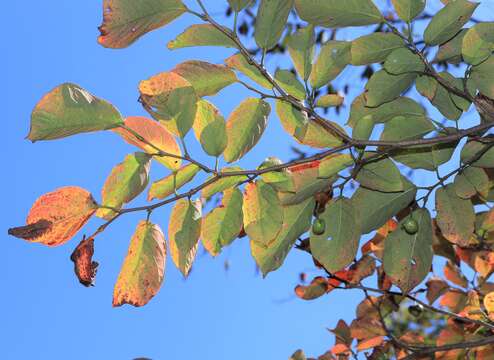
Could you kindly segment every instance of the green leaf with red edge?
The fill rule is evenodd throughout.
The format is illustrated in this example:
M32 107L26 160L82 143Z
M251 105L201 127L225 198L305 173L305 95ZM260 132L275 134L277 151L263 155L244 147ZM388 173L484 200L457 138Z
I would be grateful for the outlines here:
M196 24L189 27L174 39L167 44L168 49L173 50L183 48L201 46L217 46L231 48L236 48L237 46L234 41L230 39L227 35L211 24ZM229 33L230 29L224 28L225 32Z
M288 51L297 72L302 79L306 80L309 78L312 68L312 62L314 53L315 41L315 34L313 26L307 26L309 27L301 28L287 37L286 44Z
M262 246L251 240L251 252L264 277L269 273L280 268L289 252L299 237L309 229L313 212L315 205L315 201L311 198L298 204L290 206L283 207L283 224L281 230L275 238L266 246Z
M169 196L175 193L175 191L179 189L186 184L193 180L195 176L201 169L200 167L192 163L181 168L175 172L171 174L160 180L153 182L149 190L148 195L148 201L155 199L164 199Z
M258 9L256 17L254 37L257 45L263 49L268 50L274 47L280 38L285 27L289 14L293 7L294 0L261 0Z
M378 9L371 0L346 0L343 2L339 0L295 0L295 6L299 16L304 20L314 25L318 25L326 27L335 28L354 26L362 26L380 23L384 20Z
M246 184L243 201L243 219L245 231L251 240L262 246L267 246L273 241L280 231L282 227L284 215L280 200L277 193L273 187L261 181L257 181Z
M312 67L312 70L309 78L311 85L315 88L319 88L326 85L337 77L351 61L351 42L330 40L323 44L316 60Z
M101 33L97 41L105 47L112 48L125 48L131 44L143 35L151 31L166 25L187 11L187 7L179 0L142 0L138 2L131 0L104 0L103 5L103 22L99 29Z
M451 242L460 246L467 246L474 231L475 215L473 205L471 201L466 199L461 199L456 193L452 183L441 188L436 191L436 199L437 223L443 235Z
M424 9L426 4L426 0L391 0L394 8L399 17L403 20L407 22L411 21L419 15Z
M131 239L127 255L125 259L116 283L114 288L113 299L113 307L120 306L124 304L129 304L138 307L146 305L158 292L164 279L166 258L166 241L163 233L159 226L143 220L144 221L140 221Z
M406 293L410 291L422 281L430 271L433 257L432 246L432 224L430 215L427 209L417 209L401 221L398 228L394 231L386 238L383 259L384 271L401 290ZM406 231L403 226L408 220L414 220L418 225L418 231L412 235Z
M448 3L447 5L434 15L425 30L424 35L424 40L426 44L431 46L443 44L455 36L470 19L478 4L464 0L456 0Z
M131 201L141 193L146 187L149 181L150 163L150 156L144 153L136 152L136 153L127 155L123 162L114 167L111 173L106 180L102 192L102 205L108 207L115 209L121 209L123 205ZM97 216L108 220L114 217L117 214L112 209L101 207L96 213Z
M224 88L236 82L237 78L233 71L223 65L218 65L196 60L190 60L179 64L171 71L185 78L194 88L199 97L215 95Z
M112 130L119 135L128 143L138 147L149 154L155 154L158 152L156 148L164 152L181 157L182 153L180 148L174 136L162 125L158 122L145 117L136 116L134 117L127 117L125 120L124 125L129 128L147 141L148 142L142 141L127 130L121 127ZM167 167L172 170L176 170L180 168L182 161L180 158L165 156L154 156L153 158ZM149 145L148 143L152 144L153 146Z
M168 229L170 244L170 250L172 259L177 268L180 270L184 277L187 277L190 271L197 252L201 230L201 226L202 206L200 200L193 201L184 198L177 201L171 212Z
M351 64L356 66L361 65L368 65L370 64L384 62L388 56L396 49L404 47L404 41L398 35L391 33L378 32L362 36L352 41L351 52Z
M310 236L310 247L312 255L317 261L323 265L326 270L332 273L341 270L352 262L357 254L360 234L359 224L356 219L356 212L351 201L344 198L340 198L330 202L323 213L319 215L319 219L323 220L326 224L326 228L323 234L317 235L312 232Z
M63 244L70 240L87 222L97 209L97 205L91 194L87 191L79 187L71 186L60 188L52 192L43 195L35 201L29 212L26 222L27 226L9 229L8 233L16 237L32 242L40 243L49 246L58 246Z
M196 114L198 97L194 88L188 80L173 72L164 72L154 76L147 80L141 81L139 85L139 89L141 96L141 101L145 109L169 131L175 135L183 138L192 127Z
M243 226L242 199L242 192L237 188L233 188L226 190L223 194L222 204L209 213L202 219L201 232L202 243L206 249L213 257L220 253L222 248L227 246L235 240L241 232Z
M221 155L226 148L227 144L227 137L225 120L218 109L211 103L205 100L200 100L197 104L197 111L193 126L194 133L199 142L200 142L203 149L208 155L217 157Z
M267 89L272 89L273 85L265 78L258 68L253 65L248 63L244 56L239 53L230 57L225 60L225 64L230 68L238 71L249 78L255 82L259 85Z
M31 115L30 131L27 138L32 141L58 139L77 134L109 129L114 128L123 124L123 120L119 112L114 106L107 102L94 96L76 84L66 83L56 87L44 96L35 107Z
M241 103L230 115L227 121L226 130L228 142L224 154L225 160L230 163L239 160L257 144L261 137L266 127L268 119L271 109L269 104L263 100L254 98L248 98Z

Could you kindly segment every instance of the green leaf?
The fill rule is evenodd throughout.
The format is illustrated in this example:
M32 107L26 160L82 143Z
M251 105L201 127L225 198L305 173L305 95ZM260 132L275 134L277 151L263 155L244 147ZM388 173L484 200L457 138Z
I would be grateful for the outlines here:
M408 90L414 82L417 75L413 73L407 73L399 75L390 75L384 70L380 70L372 75L365 87L366 91L367 106L372 107L376 107L396 99L404 92Z
M27 138L32 141L57 139L80 133L90 132L114 128L123 124L123 120L119 112L110 103L95 97L82 88L75 84L66 83L57 87L44 96L38 103L32 112L31 119L30 131Z
M306 360L306 357L303 351L304 350L298 350L293 354L292 355L289 360Z
M460 176L464 177L473 187L475 191L474 194L477 193L483 197L487 197L490 189L490 181L488 176L484 169L473 167L468 167L460 174L456 176ZM455 180L455 186L456 184L456 178Z
M286 42L289 54L296 69L301 78L305 80L309 78L312 68L312 61L314 52L315 40L314 26L309 26L304 28L301 28L293 34L289 35Z
M248 177L244 175L229 176L225 176L226 174L234 172L242 171L241 167L236 166L232 167L226 167L221 170L222 177L218 180L208 185L203 188L201 193L201 197L206 200L210 198L214 195L225 190L233 187L244 181L248 180ZM207 180L209 181L213 178L211 177Z
M240 190L236 188L225 190L223 194L222 204L206 215L202 220L201 233L202 242L207 251L213 256L218 255L223 247L227 246L238 237L242 229L243 224L242 201L242 194Z
M175 39L171 41L167 44L168 49L173 50L183 48L201 46L216 46L230 48L237 48L237 44L221 31L212 25L210 24L197 24L189 27ZM226 32L230 32L230 29L224 28Z
M321 235L317 235L311 232L310 239L310 245L311 253L318 262L322 264L325 269L332 273L341 270L352 262L356 256L361 235L358 223L356 217L356 211L351 201L345 198L339 198L330 202L323 213L318 217L325 222L326 226L325 232Z
M186 199L180 199L175 204L171 212L168 230L170 241L170 250L172 259L177 268L181 271L185 278L187 277L191 269L193 261L194 261L199 243L198 243L201 231L201 200L193 201Z
M473 185L463 173L460 173L455 176L455 179L453 185L456 195L461 198L464 199L469 199L473 197L477 192L474 186Z
M352 201L357 213L362 233L366 234L384 225L387 221L409 205L415 198L417 190L415 186L404 178L402 179L405 190L403 192L385 193L364 188L365 187L359 187L352 197Z
M471 74L471 79L473 83L479 91L481 93L489 98L494 99L494 56L490 56L487 60L480 64L472 67Z
M298 13L302 19L314 25L318 25L331 28L336 28L352 26L362 26L380 23L384 20L378 9L371 0L347 0L343 2L340 0L295 0L295 6Z
M255 31L254 35L256 43L262 49L268 50L274 47L280 38L286 24L290 12L293 6L294 0L261 0L259 5L255 23Z
M424 34L424 40L427 45L439 45L444 43L454 37L469 20L476 8L480 4L471 2L464 0L456 0L450 2L438 12L434 16L426 28Z
M166 258L166 241L163 233L159 226L146 221L140 221L132 237L126 257L114 288L113 299L113 307L120 306L124 304L129 304L138 307L146 305L158 292L164 279Z
M227 162L231 163L240 159L255 146L260 139L266 127L268 119L271 109L269 104L263 100L252 98L248 98L241 103L231 114L227 121L226 128L228 141L227 146L224 152L224 157Z
M239 12L245 8L252 3L252 0L228 0L229 5L230 5L234 12Z
M465 61L470 64L477 65L490 57L494 50L494 22L490 22L488 23L480 23L475 25L467 31L462 41L461 48L461 52Z
M197 104L197 111L193 126L193 129L196 137L200 142L203 149L208 155L217 157L221 155L227 146L227 137L225 120L216 107L211 103L205 100L200 100Z
M386 60L384 64L384 69L390 74L397 75L414 72L424 72L425 66L419 55L415 54L410 50L406 48L399 48L390 53Z
M283 223L283 211L280 200L275 190L269 185L262 181L258 181L247 184L245 188L243 207L243 217L245 231L251 240L262 246L268 246L275 238L280 231Z
M362 36L353 41L351 47L351 65L368 65L374 63L384 62L391 52L396 49L404 47L404 42L397 34L378 32Z
M433 254L432 249L432 224L430 215L428 209L418 209L402 220L397 229L387 236L385 240L383 260L384 270L387 275L391 277L392 282L398 286L404 293L408 293L424 279L430 271L432 263ZM410 234L403 228L403 224L411 220L417 222L418 226L418 231L414 234Z
M281 230L272 242L270 242L267 247L260 245L251 240L251 252L264 277L269 273L276 270L281 266L292 247L299 237L309 229L313 212L315 205L314 199L307 199L299 204L283 207L283 224Z
M464 37L469 29L462 29L459 33L450 40L440 46L438 51L435 57L434 62L447 62L453 64L459 64L462 60L462 45Z
M197 165L193 164L189 164L184 166L177 171L160 180L153 182L149 190L148 195L148 201L156 199L164 199L173 194L179 189L186 184L193 180L195 176L201 169Z
M215 95L224 88L236 82L237 78L234 72L225 66L212 64L202 61L190 60L177 65L172 71L187 80L194 88L199 97Z
M357 121L353 128L352 135L354 139L359 140L369 140L371 136L375 126L375 121L374 123L373 118L371 115L367 115Z
M327 148L341 145L341 139L323 129L321 125L309 120L306 115L301 112L289 103L280 100L276 100L276 112L285 131L295 138L296 141L302 144L318 148ZM337 123L331 123L335 126L343 130Z
M105 182L102 192L102 205L116 209L121 209L123 205L131 201L141 193L146 187L149 181L150 163L151 157L145 153L136 152L136 153L127 155L122 163L113 168L111 173ZM97 216L108 220L114 217L116 213L110 209L104 208L100 208L96 213Z
M326 85L337 77L351 61L351 42L330 40L323 44L316 61L313 65L309 80L313 88L320 88Z
M424 9L426 4L426 0L391 0L396 12L401 19L407 22L409 22L416 18Z
M488 144L484 144L479 141L469 141L463 148L461 152L461 159L463 163L470 163L473 161L472 166L478 167L489 168L494 168L494 146L492 146L492 143ZM474 160L474 159L478 157L478 160ZM492 137L490 140L492 141Z
M378 160L372 161L363 166L362 167L357 175L356 180L358 182L363 186L369 189L385 192L399 192L404 190L404 186L400 172L394 163L388 158L383 158ZM366 156L371 156L373 153L367 153Z
M454 102L453 103L452 97L448 90L441 85L434 79L430 77L426 76L419 76L416 81L416 88L419 93L424 96L428 98L433 105L447 118L451 120L458 120L462 114L462 110L458 108Z
M400 97L390 102L374 108L366 107L366 103L365 94L360 94L354 101L351 106L350 112L350 116L347 123L349 126L354 127L359 120L365 116L370 115L375 123L384 123L398 116L421 116L425 115L425 109L415 101L406 97Z
M183 138L192 127L196 113L198 97L191 83L179 75L173 72L165 72L156 75L147 80L141 81L139 87L141 97L141 101L144 107L150 114L154 118L167 128L167 130L175 135Z
M457 143L449 144L440 144L432 146L417 147L398 150L392 153L391 155L394 160L403 164L413 169L423 169L431 171L435 171L439 166L449 161L454 153Z
M104 0L103 5L103 22L99 29L101 34L98 39L98 42L105 47L112 48L125 48L131 44L143 35L151 31L166 25L187 11L186 6L179 0L145 0L138 2L131 0Z
M451 242L460 246L467 246L474 231L475 214L471 200L461 199L456 193L453 185L450 184L442 188L441 188L436 191L436 206L437 216L436 220L443 236Z
M421 138L435 129L435 128L431 120L425 116L400 116L395 117L387 122L385 124L380 140L385 141L398 141L416 139Z
M248 77L259 85L267 89L272 89L272 85L262 74L254 65L249 64L242 54L239 53L232 56L225 60L225 63L228 67L236 70Z
M294 191L294 186L291 172L288 168L284 168L277 171L272 171L261 174L261 177L264 182L272 186L278 191ZM281 160L275 157L268 157L258 168L258 170L266 169L283 164Z
M319 166L318 177L321 178L329 178L335 175L341 171L354 164L353 157L349 154L336 154L325 158L320 162Z
M337 107L342 105L345 99L341 96L336 94L328 94L322 96L317 99L316 104L317 107L326 108L333 107Z
M442 72L438 74L455 88L466 91L474 97L476 92L475 88L471 82L467 82L467 87L465 88L465 82L463 78L457 78L447 72ZM450 93L451 100L452 100L456 107L465 112L470 108L471 102L468 100L452 93Z
M298 99L301 100L305 99L306 95L305 87L297 78L295 74L288 70L284 70L278 69L275 74L275 79L285 92Z

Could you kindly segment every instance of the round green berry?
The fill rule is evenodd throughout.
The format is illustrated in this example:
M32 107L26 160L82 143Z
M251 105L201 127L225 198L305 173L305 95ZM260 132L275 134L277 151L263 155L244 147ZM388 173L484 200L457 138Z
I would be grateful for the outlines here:
M419 229L418 222L413 219L410 218L406 220L403 225L404 230L409 234L412 235L417 233Z
M315 220L312 226L312 232L316 235L322 235L325 231L326 225L324 220L319 218Z

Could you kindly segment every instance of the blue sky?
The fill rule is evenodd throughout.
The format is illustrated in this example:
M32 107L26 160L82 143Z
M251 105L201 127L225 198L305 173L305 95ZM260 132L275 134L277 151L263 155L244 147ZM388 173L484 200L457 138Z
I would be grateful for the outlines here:
M88 289L81 286L75 278L69 257L80 237L59 248L48 248L6 236L6 228L22 224L33 201L42 194L65 185L76 185L88 189L98 198L102 186L111 169L134 149L109 132L80 135L60 140L33 144L24 139L28 132L30 112L42 95L57 85L67 81L77 83L96 95L112 102L125 115L146 115L137 102L139 81L160 72L169 70L182 61L196 59L219 63L234 52L216 48L198 48L169 52L165 44L196 19L186 15L165 28L147 35L129 48L122 50L107 50L96 43L101 16L101 1L70 2L57 0L46 2L6 2L3 24L8 34L2 42L2 60L7 83L2 85L2 105L7 132L1 152L5 160L1 186L5 212L0 219L4 265L0 277L2 287L0 301L0 336L2 343L0 359L130 359L141 356L157 359L285 359L297 348L303 348L309 354L318 356L333 345L333 337L324 329L334 326L339 318L353 320L355 306L361 299L361 293L349 291L335 293L311 303L294 298L293 289L302 270L316 276L311 258L293 250L282 269L263 280L256 272L246 239L239 240L215 260L200 251L191 276L185 281L168 260L165 282L160 293L145 307L137 309L128 306L115 309L111 307L112 290L132 232L143 214L125 216L97 239L95 257L100 263L96 287ZM284 134L275 116L271 116L267 134L241 165L253 168L269 155L276 155L287 161L291 158L290 147L293 143ZM233 86L212 99L226 117L247 93L241 86ZM167 229L168 208L153 213L152 220ZM204 161L214 161L203 156L197 143L190 135L187 140L190 151ZM224 11L223 1L206 1L220 19ZM494 1L482 1L478 14L493 13ZM159 178L166 173L156 162L152 168L153 179ZM349 39L359 35L355 30L343 30L338 36ZM353 81L356 72L345 72L339 81ZM88 223L88 232L95 229L99 220ZM344 122L346 114L338 118L331 112L331 117ZM225 260L230 264L229 272L224 269Z

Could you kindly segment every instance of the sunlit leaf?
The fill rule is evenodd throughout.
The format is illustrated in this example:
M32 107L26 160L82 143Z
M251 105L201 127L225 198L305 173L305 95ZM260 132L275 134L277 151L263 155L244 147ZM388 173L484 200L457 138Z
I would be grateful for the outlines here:
M213 256L218 255L223 247L228 246L240 234L243 224L242 201L242 192L237 188L227 189L223 194L222 204L206 215L202 220L201 233L201 239L204 246L209 253Z
M321 235L317 235L312 232L310 236L310 246L311 252L315 259L324 266L324 268L330 272L335 272L342 269L351 263L354 259L357 253L359 240L361 235L356 215L356 212L351 201L344 198L340 198L329 203L323 213L319 214L319 218L325 222L326 226L325 232Z
M424 34L425 43L429 45L439 45L449 40L457 34L465 24L469 21L471 16L477 7L479 3L474 3L464 0L456 0L450 2L438 12L434 16L426 28Z
M288 16L293 6L294 0L261 0L257 11L254 36L256 43L260 48L268 50L274 47L280 38L285 27Z
M300 100L305 99L306 93L304 86L291 71L278 69L275 74L275 79L278 83L283 89L285 91L289 94Z
M147 80L141 81L139 88L143 105L149 113L172 133L177 136L184 137L192 126L196 113L198 97L191 83L179 75L173 72L165 72L156 75Z
M22 227L9 229L9 234L26 240L31 242L35 242L50 246L56 246L64 244L72 238L97 210L97 205L92 196L89 192L79 187L72 186L68 187L64 187L43 195L35 201L29 212L26 221L27 225Z
M241 158L255 146L260 139L266 127L268 119L271 109L269 104L263 100L252 98L248 98L241 103L230 115L227 121L226 130L228 142L224 154L225 160L230 163L236 161Z
M391 33L376 32L371 34L360 37L353 41L351 47L351 65L365 65L375 63L384 62L390 53L398 48L404 47L404 42L398 35Z
M337 77L351 61L351 42L330 40L323 44L320 50L318 57L313 65L309 81L314 88L319 88L326 85Z
M487 23L479 23L475 25L467 31L462 41L461 53L466 62L473 65L478 65L492 55L494 48L494 22Z
M456 285L465 288L469 287L468 286L468 280L462 272L460 268L454 264L448 261L445 266L443 270L444 275L446 279Z
M235 166L231 167L226 167L221 170L222 177L218 180L206 186L202 189L201 196L206 200L210 198L214 195L227 189L235 186L242 182L243 182L249 179L246 175L224 176L224 174L232 173L233 172L242 171L241 167ZM211 179L209 177L208 181Z
M97 41L102 45L109 48L125 48L131 44L144 34L161 27L169 23L187 11L186 6L179 0L144 0L137 2L130 0L104 0L103 5L103 22L99 29L101 33Z
M168 49L173 50L183 48L201 46L215 46L231 48L236 48L237 46L234 41L230 39L227 35L212 25L210 24L197 24L189 27L174 39L167 44ZM230 30L225 28L225 32L230 32Z
M31 115L31 120L30 131L27 138L32 141L57 139L76 134L108 129L114 128L124 123L119 112L109 103L101 99L95 97L84 89L75 84L66 83L57 87L48 93L38 102Z
M171 213L168 229L168 233L170 240L170 250L172 259L177 268L180 270L184 277L187 277L192 267L196 254L199 243L199 239L201 231L201 226L202 206L200 200L194 201L187 199L180 199L175 204Z
M224 88L236 82L237 78L234 72L225 66L213 64L207 62L195 60L191 60L178 64L172 71L187 80L194 88L199 97L215 95Z
M343 2L339 0L296 0L295 5L297 12L302 19L314 25L320 25L326 27L335 28L351 26L363 26L379 23L384 19L378 9L371 0L347 0Z
M283 211L280 200L275 190L269 185L262 181L258 181L247 184L244 194L243 209L245 231L251 240L262 246L268 246L275 238L281 230L283 222Z
M146 154L137 152L127 156L122 163L113 168L111 173L106 180L102 192L102 205L108 207L119 210L125 204L131 201L141 193L146 187L149 181L150 163L150 157ZM114 211L108 208L99 208L96 214L97 216L108 220L117 215Z
M328 94L322 96L317 99L316 104L317 107L327 108L330 107L337 107L342 105L345 99L341 96L336 94Z
M302 285L298 285L295 289L295 294L300 298L304 300L313 300L318 298L322 296L331 290L330 286L328 284L328 279L318 276L312 280L310 284L306 286Z
M235 12L239 12L245 8L252 3L252 0L228 0L228 2L232 8Z
M164 199L173 194L177 190L194 179L195 175L202 169L196 165L192 163L179 169L175 172L171 174L160 180L153 182L149 190L148 195L148 201L156 199Z
M225 60L225 64L230 68L234 69L240 72L261 86L267 89L271 89L273 86L262 74L254 65L248 63L242 54L238 53L230 57Z
M167 153L178 156L182 156L181 150L176 140L168 130L158 122L144 117L137 117L127 117L125 120L124 125L145 139L147 142L142 141L137 138L132 133L125 129L120 127L113 130L114 132L118 134L128 143L138 147L149 154L155 154L159 151L156 148ZM155 159L172 170L177 170L180 166L182 162L181 158L162 156L154 156ZM149 143L155 146L152 146L147 143Z
M197 104L197 111L193 126L194 134L201 144L204 151L209 155L217 157L221 155L227 146L227 136L225 120L217 108L211 103L205 100L200 100Z
M342 170L354 164L353 157L349 154L336 154L325 158L320 162L319 167L319 171L318 176L321 178L329 178L335 175Z
M164 235L159 226L146 221L140 221L132 237L126 257L114 288L113 299L113 307L120 306L124 304L129 304L138 307L146 305L158 292L164 279L165 272L166 250L166 244Z
M291 170L286 168L282 169L263 173L262 172L261 177L264 182L272 186L278 191L295 191ZM258 170L264 170L270 168L284 164L279 158L273 157L268 157L258 168Z
M281 266L292 247L298 238L309 229L315 203L313 199L307 199L299 204L283 207L283 224L281 230L275 238L266 246L262 246L251 240L251 251L253 256L263 275L267 276L268 273L276 270Z
M312 61L314 52L315 40L314 26L309 26L304 28L300 28L297 32L288 36L286 43L288 51L297 72L302 79L306 80L309 78L312 68Z

